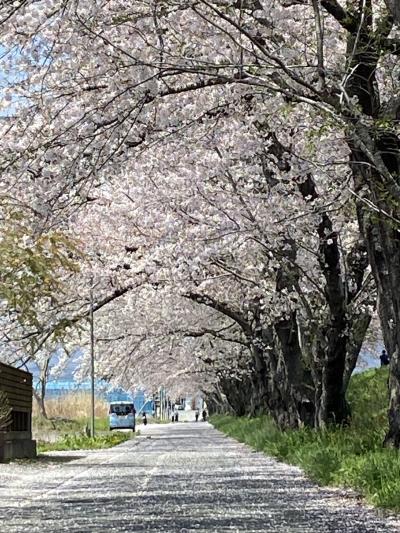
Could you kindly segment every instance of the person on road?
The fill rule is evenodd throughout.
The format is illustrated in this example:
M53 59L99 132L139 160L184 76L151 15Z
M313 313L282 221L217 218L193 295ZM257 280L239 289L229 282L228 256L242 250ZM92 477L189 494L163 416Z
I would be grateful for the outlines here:
M147 423L147 418L146 413L143 413L142 415L142 419L143 425L145 425L146 427Z
M199 416L199 411L200 410L196 409L195 414L195 421L198 422Z
M383 349L381 354L380 357L381 367L389 365L389 357L385 349Z
M203 409L202 414L202 419L204 423L207 419L207 413L205 409Z

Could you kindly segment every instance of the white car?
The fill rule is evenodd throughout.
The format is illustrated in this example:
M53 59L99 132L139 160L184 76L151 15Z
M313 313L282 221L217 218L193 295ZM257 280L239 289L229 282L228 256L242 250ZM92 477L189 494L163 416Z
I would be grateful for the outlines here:
M130 429L135 432L135 419L136 411L133 402L122 401L120 402L111 402L109 405L109 427L110 431L114 429Z

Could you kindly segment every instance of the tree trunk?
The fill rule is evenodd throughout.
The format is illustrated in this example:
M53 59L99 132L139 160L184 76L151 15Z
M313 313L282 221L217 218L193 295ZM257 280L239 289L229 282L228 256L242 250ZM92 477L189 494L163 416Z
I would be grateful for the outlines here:
M380 216L379 222L370 223L372 218L368 217L368 225L365 224L368 237L369 251L372 271L376 281L378 292L378 308L385 345L390 357L389 392L389 429L384 441L386 445L400 448L400 290L400 240L398 232L387 220Z
M400 2L397 0L385 0L385 2L393 17L393 18L397 25L400 25Z
M345 367L343 379L343 388L345 394L347 391L351 376L356 366L358 359L371 319L371 315L368 313L362 313L358 318L354 319L353 326L351 331L347 349Z
M213 392L203 392L206 399L207 407L209 414L225 414L231 412L230 407L221 393L221 392L217 386Z
M349 324L341 317L332 322L330 330L328 334L329 344L327 351L326 363L324 369L324 377L323 381L324 387L324 394L323 401L325 402L324 411L326 414L326 423L342 424L347 422L349 417L349 408L345 397L344 376L348 337L346 333Z
M389 389L390 398L389 411L389 428L384 444L400 448L400 256L400 236L397 222L400 218L400 196L399 192L400 160L400 141L395 130L384 129L379 125L386 117L381 114L379 88L376 78L376 71L380 53L380 39L388 35L391 28L390 22L381 35L376 36L374 31L371 6L369 0L364 7L364 14L359 7L357 31L349 34L348 47L349 69L352 73L347 86L349 97L357 96L362 112L371 120L375 120L375 127L367 126L354 117L347 117L354 130L354 137L348 139L352 157L352 167L356 190L358 190L361 198L358 211L360 228L367 244L369 259L378 294L378 308L384 340L391 359L390 366ZM363 203L364 198L376 207L375 211ZM388 5L394 9L395 2L387 0Z
M285 361L279 341L273 326L262 329L262 342L265 347L266 357L268 367L267 378L268 376L267 384L268 394L267 399L269 411L280 428L285 429L290 428L294 429L299 427L301 423L295 389L290 382Z
M241 379L221 377L219 381L219 385L225 396L229 406L229 410L237 416L244 416L250 414L250 409L249 398L251 394L251 384L247 376Z
M48 417L45 404L45 391L43 391L43 386L41 382L41 391L40 395L33 387L33 395L37 403L39 409L40 415L46 419L48 419Z
M249 413L253 416L264 413L269 413L269 405L268 398L269 394L267 382L268 382L268 369L267 364L264 358L264 354L258 345L252 345L251 348L252 358L251 381L251 391Z

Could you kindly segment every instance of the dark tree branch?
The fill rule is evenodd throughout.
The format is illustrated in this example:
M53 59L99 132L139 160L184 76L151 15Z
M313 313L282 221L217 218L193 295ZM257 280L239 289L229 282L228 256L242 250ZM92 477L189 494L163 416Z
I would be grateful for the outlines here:
M215 338L223 341L232 343L239 344L248 348L250 346L249 343L239 339L231 337L227 337L221 334L221 330L217 330L205 328L200 331L183 331L179 333L186 337L198 338L204 336L209 335Z
M343 28L352 33L357 31L357 24L355 18L347 11L341 6L337 0L321 0L321 4L324 9L336 19Z
M337 0L321 0L321 6L331 15L337 20L342 27L352 33L357 30L357 25L356 21L352 15L341 6ZM283 0L282 4L285 7L289 7L293 5L308 5L308 0Z
M235 321L243 330L247 334L251 334L251 328L250 324L246 321L244 317L239 311L235 311L232 309L225 303L220 302L211 297L197 293L189 292L183 296L195 302L212 308Z

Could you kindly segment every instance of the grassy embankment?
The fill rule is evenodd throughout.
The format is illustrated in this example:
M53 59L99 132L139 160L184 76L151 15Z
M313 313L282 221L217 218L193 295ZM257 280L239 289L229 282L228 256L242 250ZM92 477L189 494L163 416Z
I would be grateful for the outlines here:
M388 369L369 370L353 377L347 397L352 407L353 417L351 427L317 431L306 429L281 432L268 417L259 417L251 419L228 416L212 416L211 421L216 428L244 443L288 463L300 466L309 477L321 484L350 487L355 489L374 505L400 511L400 452L383 448L382 444L387 425L386 415L388 400L387 385Z
M95 438L88 437L86 433L89 422L88 414L90 410L90 395L86 393L72 393L63 397L46 401L46 408L48 419L41 417L34 402L33 422L33 435L37 440L38 453L46 451L108 448L130 439L134 435L128 432L108 431L108 407L105 401L96 398L95 409Z

